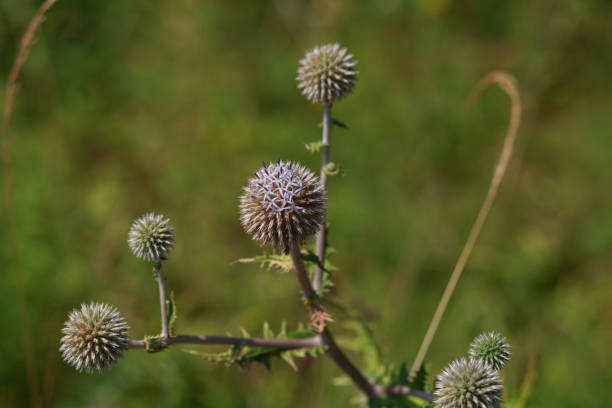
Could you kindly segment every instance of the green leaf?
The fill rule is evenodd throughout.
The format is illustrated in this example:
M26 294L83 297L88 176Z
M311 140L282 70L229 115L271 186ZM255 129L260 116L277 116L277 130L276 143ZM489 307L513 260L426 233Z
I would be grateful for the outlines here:
M333 118L332 117L330 121L332 125L345 129L349 129L348 125L347 125L339 120ZM318 125L318 127L322 127L323 126L323 122L319 122Z
M426 370L425 365L423 362L415 374L414 378L412 381L411 387L415 389L424 390L425 390L426 383L427 379L427 374Z
M336 119L332 118L331 119L331 123L336 126L344 129L348 129L348 126L344 123Z
M320 141L316 141L314 142L306 143L305 146L308 151L312 153L315 153L320 151L322 147L328 146L327 145Z
M268 322L265 322L263 328L263 336L265 339L269 339L274 338L274 334L269 325Z
M326 246L324 264L321 265L312 245L311 247L306 249L303 253L303 259L308 270L311 282L313 278L316 265L320 266L323 272L321 282L321 296L322 296L329 292L333 288L334 284L331 278L331 272L338 270L330 261L331 256L336 252L334 248Z
M150 353L155 353L163 350L168 347L163 341L163 336L159 335L154 335L150 336L144 336L145 344L145 350Z
M175 336L175 327L177 319L177 312L176 303L173 290L170 293L170 299L166 300L167 306L167 313L169 333L170 336Z
M218 363L229 361L231 358L232 352L232 348L229 349L223 352L217 353L207 353L189 349L184 349L183 352L190 354L195 355L202 358L207 361Z
M342 170L340 166L334 162L328 162L323 168L323 170L327 175L332 176L337 176L341 174Z
M224 351L217 353L205 353L193 350L183 350L190 354L196 355L208 361L216 363L222 363L228 366L236 364L242 367L247 366L252 362L257 362L262 364L269 369L271 368L271 362L274 357L279 357L286 362L295 370L297 369L294 359L309 356L315 356L325 352L325 347L323 346L293 349L284 349L253 346L242 345L235 345ZM263 326L263 338L306 338L313 335L311 330L300 325L293 332L287 332L286 322L282 323L279 333L275 336L267 321ZM243 333L247 337L246 330L242 329Z
M407 366L405 362L403 362L400 367L397 380L398 384L403 385L408 385L410 384L409 375L407 368Z
M235 261L232 263L259 263L262 268L265 267L269 270L272 269L277 269L283 272L288 272L292 270L292 263L291 259L289 255L281 254L274 254L276 253L269 254L263 253L265 254L257 256L250 258L242 258Z

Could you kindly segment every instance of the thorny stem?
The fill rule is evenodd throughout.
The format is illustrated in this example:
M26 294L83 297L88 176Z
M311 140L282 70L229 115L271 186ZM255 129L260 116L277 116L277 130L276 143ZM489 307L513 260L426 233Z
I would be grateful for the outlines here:
M360 390L371 400L379 397L373 386L353 364L346 356L336 343L330 331L325 327L321 334L323 344L327 347L326 354L335 362L338 367L346 373ZM317 294L310 284L299 247L296 243L290 246L290 254L292 259L293 265L303 292L309 301Z
M299 245L293 243L290 247L290 254L295 272L299 283L302 290L308 302L310 302L316 299L317 295L310 283L306 269L303 261L302 256Z
M331 118L331 102L323 102L323 109L322 136L322 152L321 169L320 182L325 192L327 191L327 178L326 167L329 162L330 148ZM325 216L317 234L316 245L316 254L319 260L319 264L315 265L315 269L314 273L312 286L316 293L320 293L321 289L322 275L322 265L324 265L325 255L326 223Z
M327 347L326 354L335 362L338 367L346 373L360 390L371 400L378 398L379 396L376 392L373 386L347 357L336 343L330 331L326 327L321 335L323 342Z
M307 338L295 339L277 339L255 338L249 338L226 336L187 335L178 335L170 337L163 343L167 345L176 344L198 344L252 346L291 349L297 348L316 347L322 346L323 344L320 336L315 336ZM142 349L146 348L146 344L145 340L131 340L128 345L128 349Z
M163 339L164 343L168 343L170 338L169 334L168 325L167 306L165 284L165 277L163 271L161 260L158 259L155 264L154 271L158 282L160 303L161 319L161 332Z

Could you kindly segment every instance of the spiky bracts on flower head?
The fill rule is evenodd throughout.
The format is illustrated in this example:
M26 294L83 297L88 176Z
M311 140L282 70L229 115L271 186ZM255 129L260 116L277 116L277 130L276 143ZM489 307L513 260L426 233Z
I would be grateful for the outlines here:
M128 244L131 250L137 257L146 261L155 262L164 258L167 253L172 249L174 241L174 228L169 224L169 220L162 215L157 215L153 213L148 213L136 219L133 223L128 234Z
M482 359L493 368L496 370L501 370L510 359L511 355L510 345L505 337L498 333L494 332L490 332L488 333L483 333L476 337L470 346L469 353L472 357Z
M62 331L64 335L61 339L60 351L64 360L79 371L90 373L94 371L101 372L103 368L107 368L121 357L129 342L128 335L128 325L115 308L106 304L93 302L89 304L82 304L80 309L75 309L70 313Z
M302 165L290 162L279 161L275 164L263 165L248 182L240 199L241 222L246 232L250 234L263 245L270 244L274 247L278 247L287 253L292 244L299 244L316 232L324 219L326 204L326 197L325 192L316 176Z
M358 72L355 68L357 62L353 60L353 56L347 52L347 48L341 48L339 44L335 43L315 47L315 48L307 52L305 57L299 61L298 75L297 79L299 83L297 88L302 89L302 94L313 103L319 103L336 101L345 97L353 90Z
M503 391L503 386L497 370L494 369L482 360L461 358L450 363L437 378L435 385L435 393L434 403L441 408L498 408L501 402Z

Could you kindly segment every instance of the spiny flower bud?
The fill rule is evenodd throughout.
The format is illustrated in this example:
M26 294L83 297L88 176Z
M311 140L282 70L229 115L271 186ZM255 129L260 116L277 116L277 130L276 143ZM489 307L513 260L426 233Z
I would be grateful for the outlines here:
M121 357L129 342L128 335L128 325L115 308L106 304L93 302L88 305L83 303L80 310L75 309L70 313L62 331L64 335L61 339L60 351L64 360L79 371L91 373L95 370L101 372L103 368L107 368Z
M330 102L344 98L353 90L358 72L355 68L357 62L353 60L352 54L348 54L347 48L340 48L339 44L335 43L316 47L306 53L306 57L299 61L298 76L298 89L302 89L302 94L313 103L317 103Z
M435 396L434 403L441 408L498 408L501 402L503 391L502 382L497 371L481 360L472 358L461 358L450 363L437 378L434 392Z
M275 164L263 165L248 182L240 199L241 221L245 231L263 244L270 244L274 247L279 247L285 252L289 251L291 245L299 244L317 231L324 218L326 203L325 193L317 177L310 171L297 163L279 161Z
M494 332L490 332L488 333L483 333L476 337L470 346L469 353L471 357L482 359L494 369L500 371L510 359L511 355L510 346L505 337L498 333Z
M157 215L153 213L149 213L140 217L134 221L128 234L128 244L131 250L137 257L146 261L155 262L165 258L165 255L172 249L174 241L174 229L169 223L169 219L164 218L163 215Z

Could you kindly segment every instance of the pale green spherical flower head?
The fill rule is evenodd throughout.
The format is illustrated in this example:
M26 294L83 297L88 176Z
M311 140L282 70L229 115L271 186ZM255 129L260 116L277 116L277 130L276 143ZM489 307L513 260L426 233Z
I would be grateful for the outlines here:
M96 303L92 302L88 304L82 304L80 309L75 309L70 313L62 331L64 335L61 339L60 351L64 360L80 372L92 373L95 371L100 372L119 359L129 344L128 332L129 328L125 320L114 307L103 303Z
M493 368L500 371L510 359L511 355L510 345L507 341L507 339L500 334L495 332L490 332L488 333L482 333L474 339L470 347L469 352L470 356L484 360L488 364Z
M304 58L299 61L298 76L297 75L298 88L302 90L302 94L313 103L329 103L342 99L352 92L356 82L358 72L354 67L358 64L353 58L352 54L348 53L347 48L341 48L339 44L335 43L318 46L307 52Z
M434 402L438 408L498 408L502 400L503 388L502 382L498 372L482 360L461 358L450 363L437 377L434 394Z
M133 223L128 234L128 245L135 256L146 261L153 262L157 262L164 259L169 251L173 248L174 240L174 228L170 225L170 221L162 215L157 215L153 213L148 213L136 219Z

